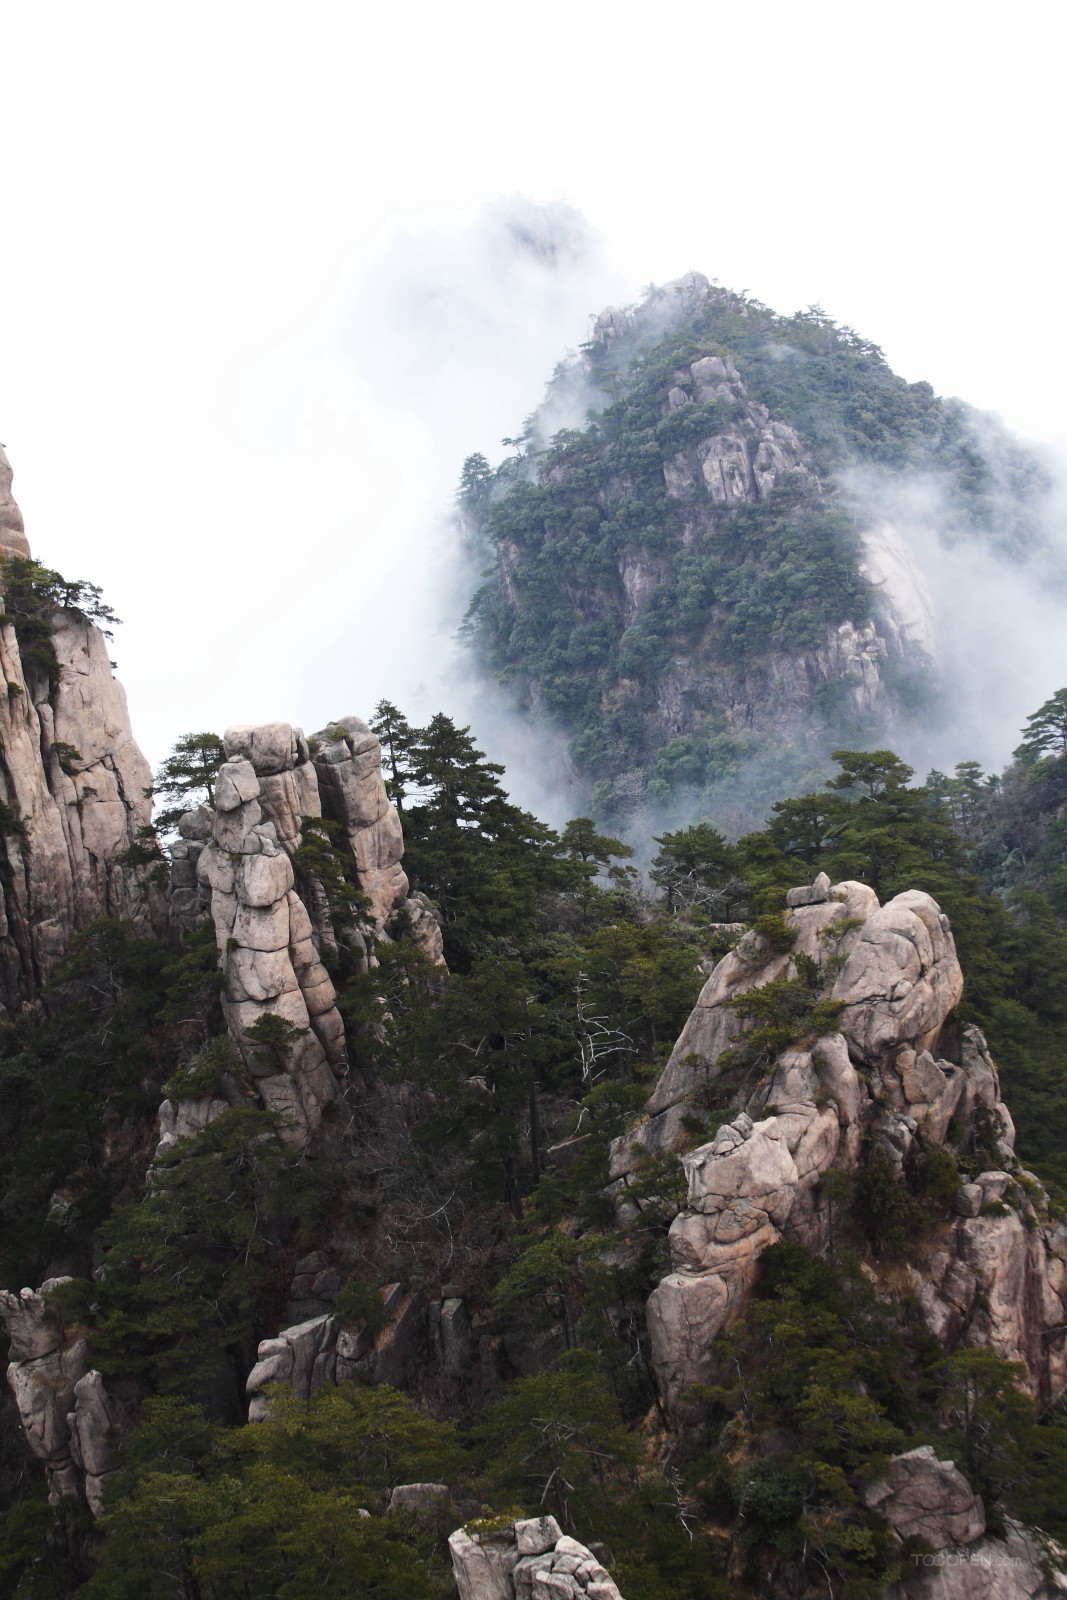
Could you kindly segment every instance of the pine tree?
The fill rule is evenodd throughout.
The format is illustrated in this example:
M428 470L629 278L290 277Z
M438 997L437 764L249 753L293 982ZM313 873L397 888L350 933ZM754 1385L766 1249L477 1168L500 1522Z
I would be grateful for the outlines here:
M505 768L488 760L475 745L468 728L462 728L440 713L419 734L410 751L412 784L420 797L405 811L406 866L414 886L430 895L443 915L448 965L466 971L478 948L502 935L513 941L532 925L539 891L560 881L556 832L511 802L499 781Z
M1029 765L1033 763L1046 753L1061 755L1067 754L1067 687L1059 690L1036 711L1027 717L1028 728L1021 744L1014 753L1017 759Z
M154 793L169 802L166 809L156 816L156 827L165 830L173 828L183 814L199 804L210 804L214 782L226 757L222 739L212 731L182 735L157 772Z
M383 699L376 706L370 728L380 741L384 766L386 770L385 782L387 791L398 812L403 813L405 799L412 776L411 756L420 738L421 730L413 728L401 711L390 701Z

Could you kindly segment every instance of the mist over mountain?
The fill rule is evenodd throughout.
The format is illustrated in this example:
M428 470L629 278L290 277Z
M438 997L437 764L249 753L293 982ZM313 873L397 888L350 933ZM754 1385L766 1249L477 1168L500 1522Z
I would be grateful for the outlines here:
M334 705L315 733L280 719L185 731L151 776L108 650L114 615L100 588L37 560L0 460L0 1322L8 1360L0 1418L0 1600L825 1600L1061 1600L1067 1555L1067 688L1041 697L1063 590L1053 469L991 419L894 376L876 349L816 309L785 319L694 274L602 315L495 469L478 450L465 459L454 521L402 518L411 542L378 550L374 662L319 650L316 694ZM377 286L413 326L377 373L383 408L415 390L432 421L469 332L474 369L445 439L426 451L408 512L424 508L453 438L500 401L478 387L519 300L545 316L507 346L528 364L580 288L591 242L571 212L505 207L454 252L450 291L424 309L425 262ZM901 752L967 750L984 707L1020 722L1027 730L1003 774L963 760L919 783ZM321 606L267 565L282 640L328 631ZM470 263L507 281L485 306L464 278ZM1023 618L1028 636L1005 665L997 651ZM472 590L463 640L442 648ZM230 643L245 677L260 656Z
M468 635L479 663L532 723L562 732L595 813L647 837L649 828L705 815L735 833L761 820L773 799L823 781L833 748L891 745L919 766L949 767L966 758L1002 765L1032 702L1057 685L1063 608L1067 595L1062 491L1051 456L1013 436L997 419L895 375L876 346L815 308L788 317L691 273L626 309L604 311L579 355L557 369L545 396L498 467L471 457L461 486L462 530L491 568L471 604Z

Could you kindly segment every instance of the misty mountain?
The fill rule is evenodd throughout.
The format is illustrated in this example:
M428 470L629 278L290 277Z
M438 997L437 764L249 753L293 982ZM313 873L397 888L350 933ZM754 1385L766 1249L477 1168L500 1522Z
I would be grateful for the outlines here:
M894 374L877 347L815 308L787 317L692 272L626 310L605 310L578 357L558 368L544 400L494 471L480 455L467 460L460 492L462 529L488 568L469 609L469 637L483 670L508 687L527 717L562 730L597 814L620 824L648 811L662 824L702 811L736 831L760 821L774 798L823 781L834 747L887 745L940 760L938 733L973 718L973 642L958 636L959 581L949 602L928 581L935 565L970 559L990 573L981 603L991 607L1001 572L1055 594L1064 584L1049 527L1053 486L1047 463L993 418ZM1034 699L1031 685L1014 722Z

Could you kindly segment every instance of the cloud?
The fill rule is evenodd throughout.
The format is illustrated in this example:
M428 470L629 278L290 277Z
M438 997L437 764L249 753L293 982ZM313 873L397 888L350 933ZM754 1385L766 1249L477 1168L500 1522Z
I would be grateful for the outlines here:
M1067 680L1067 460L1049 447L1023 447L1036 469L1029 494L1019 482L1020 444L997 421L976 416L973 421L997 528L978 526L946 479L932 474L894 478L866 470L847 475L848 489L869 518L889 522L921 574L935 612L941 688L933 713L916 726L904 727L895 741L901 755L923 775L931 766L948 772L959 761L976 759L989 770L998 770L1010 760L1026 716Z
M303 601L290 629L301 715L313 727L348 710L366 716L379 698L387 696L418 721L441 709L472 726L477 739L508 765L511 790L521 802L552 821L564 821L578 802L561 735L518 718L504 693L479 679L455 637L479 574L468 566L451 523L451 506L463 459L476 450L497 461L505 452L502 437L516 433L541 401L552 367L588 337L590 319L614 294L625 293L586 219L562 201L541 205L513 196L467 214L437 213L395 225L349 267L316 318L270 351L245 376L236 407L236 424L247 445L269 457L272 472L327 472L339 508L327 539L309 529L305 551L330 563L329 579ZM586 399L570 386L565 407L553 411L552 427L583 422Z

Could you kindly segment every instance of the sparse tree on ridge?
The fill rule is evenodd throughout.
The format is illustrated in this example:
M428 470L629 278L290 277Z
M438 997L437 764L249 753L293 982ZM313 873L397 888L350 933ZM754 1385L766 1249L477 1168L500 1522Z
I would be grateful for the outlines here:
M1061 688L1035 712L1027 717L1028 728L1021 744L1014 753L1017 759L1027 764L1032 764L1044 754L1067 755L1067 688Z

